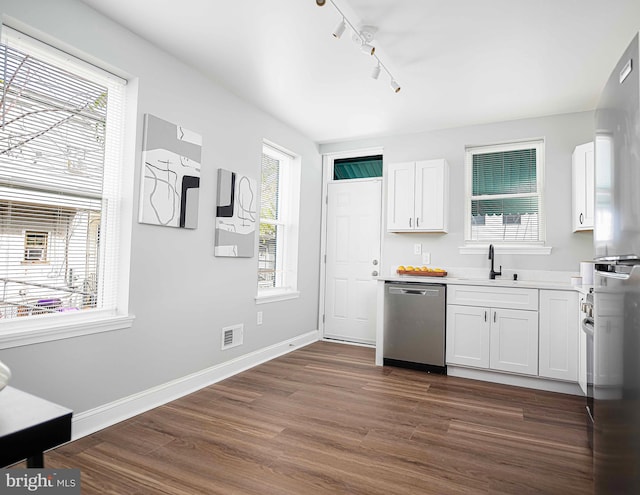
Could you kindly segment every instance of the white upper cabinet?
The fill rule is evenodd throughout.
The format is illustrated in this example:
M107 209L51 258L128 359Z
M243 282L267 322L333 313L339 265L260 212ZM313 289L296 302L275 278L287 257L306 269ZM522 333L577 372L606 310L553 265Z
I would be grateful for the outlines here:
M580 231L593 230L594 224L594 142L589 142L576 147L573 153L572 160L572 173L573 181L572 185L573 207L573 232Z
M448 227L448 163L443 159L388 164L387 170L387 230L393 232L446 232Z

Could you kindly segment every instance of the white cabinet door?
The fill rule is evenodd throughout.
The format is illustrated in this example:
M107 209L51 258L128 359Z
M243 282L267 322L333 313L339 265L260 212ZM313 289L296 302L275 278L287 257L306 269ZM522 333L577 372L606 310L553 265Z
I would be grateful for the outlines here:
M489 368L489 309L480 307L450 305L447 308L446 355L448 364L456 364L484 368Z
M539 327L539 375L544 377L577 382L578 374L579 319L578 293L573 291L540 290Z
M573 231L593 230L594 224L594 186L594 143L590 142L576 147L572 157L573 199Z
M415 225L414 202L415 166L414 162L399 163L389 164L387 168L387 229L392 231L413 229Z
M415 170L415 230L426 231L446 232L448 227L447 209L448 197L448 168L445 160L416 161Z
M538 311L533 311L498 309L491 309L490 346L490 368L499 370L531 375L538 375Z

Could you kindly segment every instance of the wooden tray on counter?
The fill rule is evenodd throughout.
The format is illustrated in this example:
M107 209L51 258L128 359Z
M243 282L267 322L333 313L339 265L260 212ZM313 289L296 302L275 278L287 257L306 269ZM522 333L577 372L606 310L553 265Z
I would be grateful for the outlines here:
M397 270L397 273L400 275L426 276L429 277L443 277L447 276L447 272L445 271L441 272L437 272L429 271L431 272L423 271L415 271Z

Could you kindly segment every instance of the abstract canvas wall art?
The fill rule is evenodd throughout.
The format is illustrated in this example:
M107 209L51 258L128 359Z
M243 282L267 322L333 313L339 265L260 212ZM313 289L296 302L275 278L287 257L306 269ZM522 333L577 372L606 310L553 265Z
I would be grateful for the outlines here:
M149 224L193 229L197 228L202 142L202 137L198 134L149 114L145 114L143 148L142 146L143 158L139 218L139 222Z
M257 199L256 180L224 169L219 169L218 173L215 242L214 252L215 256L236 257L253 257L255 249L255 238L257 207Z

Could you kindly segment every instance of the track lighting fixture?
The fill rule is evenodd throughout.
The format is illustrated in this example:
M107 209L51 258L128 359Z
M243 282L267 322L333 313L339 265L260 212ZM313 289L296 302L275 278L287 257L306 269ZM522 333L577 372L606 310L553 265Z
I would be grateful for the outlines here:
M332 33L334 38L338 39L342 36L347 26L353 31L353 40L359 44L361 50L374 58L377 64L372 68L371 77L377 80L382 69L389 75L391 87L395 93L399 92L401 88L388 69L382 62L379 57L375 54L376 48L371 44L378 29L373 26L363 26L358 31L335 3L334 0L328 0L343 18ZM324 6L327 0L316 0L317 6Z
M368 43L362 43L360 49L365 53L367 53L373 56L375 52L375 47L371 45Z
M333 32L334 37L339 39L342 35L344 33L346 26L344 18L342 20L337 26Z

